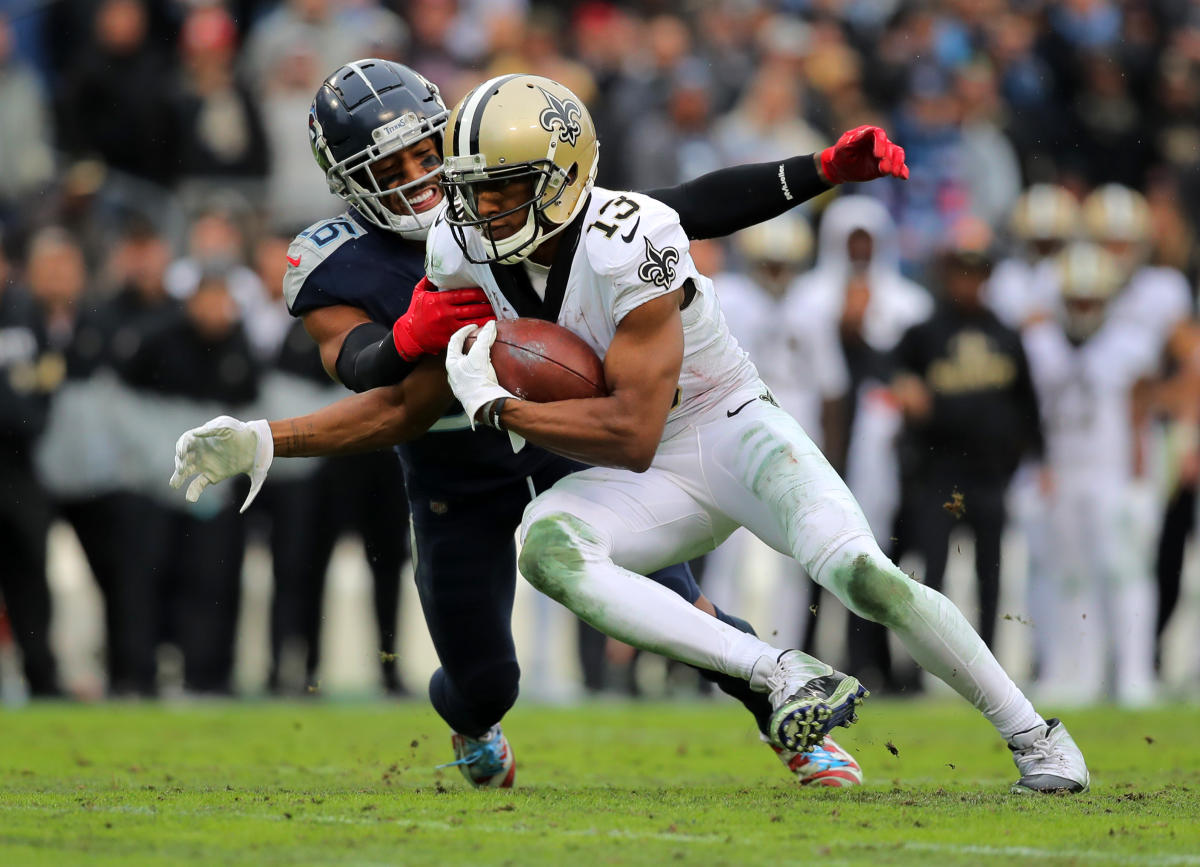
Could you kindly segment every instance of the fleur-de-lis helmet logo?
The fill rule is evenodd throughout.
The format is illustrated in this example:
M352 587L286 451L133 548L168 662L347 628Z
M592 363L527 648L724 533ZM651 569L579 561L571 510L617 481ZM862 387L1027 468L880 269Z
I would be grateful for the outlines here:
M674 281L676 274L674 266L679 262L680 256L678 251L672 247L665 247L660 250L651 243L649 237L645 237L646 255L646 261L641 264L638 270L638 277L648 283L668 289Z
M563 100L543 88L538 87L548 102L548 107L542 110L539 116L540 125L549 132L553 132L557 129L560 140L574 147L582 132L582 128L579 121L582 115L579 105L573 100L569 99Z

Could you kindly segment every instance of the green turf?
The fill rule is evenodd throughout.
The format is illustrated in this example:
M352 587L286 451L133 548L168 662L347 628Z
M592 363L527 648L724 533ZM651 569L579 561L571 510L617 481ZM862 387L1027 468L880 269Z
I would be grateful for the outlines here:
M518 788L510 792L469 790L455 769L434 770L449 754L445 729L426 705L275 704L42 706L0 713L0 864L569 864L1003 864L1200 864L1200 709L1188 706L1133 713L1103 709L1069 714L1069 726L1091 761L1094 791L1083 797L1024 798L1006 794L1014 770L1003 746L979 717L957 702L891 703L871 700L861 724L845 732L842 744L856 752L868 776L867 786L847 791L797 789L774 757L747 729L744 713L728 703L597 705L568 708L518 707L505 722L519 762Z

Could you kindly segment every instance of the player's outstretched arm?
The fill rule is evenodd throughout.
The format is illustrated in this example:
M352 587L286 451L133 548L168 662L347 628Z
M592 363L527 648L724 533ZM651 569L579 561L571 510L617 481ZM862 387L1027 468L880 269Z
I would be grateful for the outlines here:
M416 369L418 363L425 355L437 355L444 351L451 335L466 324L482 324L496 317L480 288L464 288L440 291L423 277L414 288L407 311L389 327L373 321L362 309L349 305L334 305L312 309L303 316L305 329L320 348L322 363L327 373L353 391L360 392L401 382Z
M274 457L299 457L347 454L374 450L419 437L443 414L453 400L440 357L422 362L402 383L352 395L309 415L276 421L259 420L246 423L225 415L184 433L176 443L175 470L169 483L177 489L190 479L186 494L187 501L195 502L207 486L245 472L251 479L251 490L240 510L244 512L256 497Z
M678 212L684 230L691 239L722 237L773 218L841 183L866 181L885 176L908 179L903 149L891 142L882 127L862 126L842 134L834 145L818 153L798 156L776 162L750 164L718 170L677 186L646 191L646 195L659 200Z
M608 397L541 403L516 400L497 386L489 358L495 326L485 326L468 353L461 352L467 329L454 336L447 351L447 367L454 392L467 409L477 408L476 418L494 420L496 414L490 414L493 400L504 400L498 415L499 426L549 450L590 464L645 471L651 464L661 438L679 380L683 356L683 332L679 306L684 292L680 289L641 304L623 318L605 356L604 373L610 392Z

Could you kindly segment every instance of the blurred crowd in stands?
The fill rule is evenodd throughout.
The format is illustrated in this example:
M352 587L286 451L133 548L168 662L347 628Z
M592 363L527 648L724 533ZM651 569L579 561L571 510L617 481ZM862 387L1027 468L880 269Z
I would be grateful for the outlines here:
M392 454L278 463L255 509L239 517L237 492L217 487L193 507L166 486L175 436L218 413L271 418L308 411L340 396L281 297L290 236L341 209L313 161L305 123L319 82L346 60L375 56L405 62L439 85L448 105L486 76L522 70L561 80L589 104L603 143L599 184L624 190L668 186L720 167L819 151L845 129L874 122L905 148L912 178L832 192L731 241L695 244L692 255L717 284L726 317L784 406L796 415L853 487L886 551L918 557L918 579L940 585L953 532L962 526L974 537L981 635L994 638L1004 529L1023 533L1036 675L1063 702L1156 700L1156 641L1175 608L1200 473L1200 342L1194 331L1200 216L1200 3L1195 0L588 0L547 4L508 0L2 0L0 19L0 596L32 696L64 694L48 639L47 530L56 519L73 527L104 600L109 693L152 697L159 689L156 649L166 641L181 649L188 692L229 694L246 539L263 538L273 557L270 690L301 690L318 668L322 589L333 543L347 530L361 533L374 578L382 687L403 695L395 654L399 584L408 531L374 521L370 503L404 495ZM870 624L851 622L843 667L873 687L912 688L889 660L887 641ZM820 608L792 560L781 561L775 611L802 646ZM705 586L716 603L734 607L749 541L738 534L703 564ZM603 691L627 656L582 640L587 688ZM300 653L301 684L284 682L286 654Z

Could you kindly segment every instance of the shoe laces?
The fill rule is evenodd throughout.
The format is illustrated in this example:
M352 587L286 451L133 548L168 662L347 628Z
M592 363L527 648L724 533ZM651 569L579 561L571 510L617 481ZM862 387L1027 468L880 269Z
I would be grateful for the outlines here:
M823 675L811 673L812 664L809 660L797 657L789 651L781 655L772 671L766 675L765 681L770 691L770 696L773 702L787 697L809 682ZM828 670L822 674L826 676L834 673L834 668L827 666Z
M460 766L476 766L472 769L488 774L496 773L503 769L504 763L500 750L504 739L498 730L493 730L485 738L480 740L464 737L464 741L472 745L471 749L462 756L450 762L435 766L441 768Z
M1072 769L1069 761L1064 751L1056 747L1052 739L1053 729L1048 729L1046 733L1032 742L1028 747L1014 751L1017 763L1023 774L1034 772L1068 776Z

